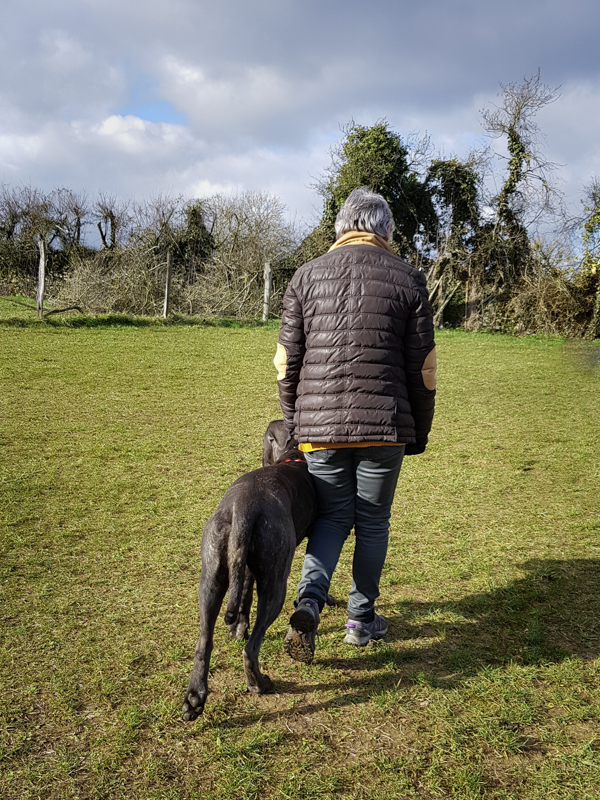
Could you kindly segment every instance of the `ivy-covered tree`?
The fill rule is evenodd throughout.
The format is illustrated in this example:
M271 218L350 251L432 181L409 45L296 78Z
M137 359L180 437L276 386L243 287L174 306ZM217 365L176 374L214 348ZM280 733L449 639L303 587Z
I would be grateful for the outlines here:
M558 91L542 84L539 73L521 83L501 84L500 104L492 110L482 111L482 117L485 129L491 138L505 138L508 155L507 173L499 193L485 203L493 211L478 229L474 244L469 295L467 302L467 327L496 326L501 312L522 277L531 258L530 234L542 218L557 211L562 203L553 183L553 165L543 157L540 130L534 118L541 109L558 98Z
M444 239L458 238L465 244L468 237L472 237L479 225L480 218L478 196L480 177L473 161L462 162L455 158L445 160L437 159L432 161L427 172L427 181L430 193L438 204L438 217L440 224L440 233Z
M585 331L585 337L591 339L600 338L600 179L595 178L586 189L585 208L585 216L583 222L583 255L580 272L577 276L577 284L582 296L582 305L589 305L589 322Z
M176 261L181 263L185 273L188 284L192 284L198 274L202 272L203 266L213 253L215 246L214 236L208 229L205 222L205 212L203 202L199 200L193 200L184 207L183 221L177 232L177 245L175 253Z
M438 159L432 161L427 172L427 184L437 209L438 225L435 246L437 256L427 267L428 282L434 311L434 323L441 326L444 319L444 310L452 302L456 305L455 296L460 297L461 293L456 294L462 286L467 290L471 261L480 223L479 196L480 176L473 159L463 163L456 158L446 160ZM462 317L463 311L454 308L452 321L456 324ZM464 291L460 302L464 307Z
M413 168L410 158L410 150L398 134L391 130L384 119L369 128L352 122L344 129L345 137L341 144L332 153L332 162L324 178L316 185L324 200L323 216L319 224L304 241L298 254L301 260L307 260L326 251L335 239L334 224L337 213L349 194L353 189L364 185L383 195L390 205L396 224L393 241L399 253L404 257L413 258L421 246L431 242L437 226L437 216L427 184Z

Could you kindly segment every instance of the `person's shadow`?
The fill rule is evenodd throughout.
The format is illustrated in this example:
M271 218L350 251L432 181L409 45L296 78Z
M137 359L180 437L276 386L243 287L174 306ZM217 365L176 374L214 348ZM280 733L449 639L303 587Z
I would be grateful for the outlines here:
M429 666L432 682L454 678L459 680L477 673L482 667L497 666L507 663L534 664L557 662L572 656L593 660L600 652L600 560L545 560L533 559L519 565L525 576L491 592L469 595L457 601L427 603L405 602L382 609L390 615L389 642L406 641L408 646L397 651L395 664L406 673L411 662ZM381 659L374 650L372 658L375 662Z
M600 559L550 560L532 559L519 565L525 576L491 592L471 595L455 601L426 603L406 602L377 606L388 617L389 631L386 640L361 649L340 648L340 657L318 656L318 663L339 670L338 691L335 698L303 706L302 713L363 702L405 683L424 682L437 687L452 687L483 670L511 663L534 665L559 662L567 658L593 659L600 654ZM333 684L301 685L274 679L274 691L295 694L335 689ZM229 719L226 725L237 726L252 723L254 714ZM271 715L262 709L256 716L266 721ZM298 713L297 705L290 713ZM282 716L279 710L273 717Z

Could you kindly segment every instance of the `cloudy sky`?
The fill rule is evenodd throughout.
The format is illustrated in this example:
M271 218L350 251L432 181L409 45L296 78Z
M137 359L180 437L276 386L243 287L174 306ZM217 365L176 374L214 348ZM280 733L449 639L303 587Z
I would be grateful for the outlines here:
M577 208L583 185L600 172L600 60L598 56L599 0L419 0L381 0L369 3L350 0L10 0L3 0L0 31L0 181L49 189L63 185L95 196L98 192L140 198L162 193L197 196L255 188L281 196L291 215L309 221L319 215L320 201L310 186L329 163L329 148L341 139L340 128L351 119L367 126L384 117L400 135L429 132L437 152L460 156L483 139L479 111L496 101L500 83L519 82L541 70L542 82L560 88L561 98L538 114L548 158L562 165L559 173L571 205Z

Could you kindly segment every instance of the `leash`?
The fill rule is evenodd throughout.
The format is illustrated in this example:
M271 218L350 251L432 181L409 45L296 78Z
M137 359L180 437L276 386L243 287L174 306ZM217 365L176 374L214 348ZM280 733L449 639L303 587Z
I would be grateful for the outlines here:
M284 463L288 463L293 462L302 463L306 464L306 461L303 459L286 459L282 462Z

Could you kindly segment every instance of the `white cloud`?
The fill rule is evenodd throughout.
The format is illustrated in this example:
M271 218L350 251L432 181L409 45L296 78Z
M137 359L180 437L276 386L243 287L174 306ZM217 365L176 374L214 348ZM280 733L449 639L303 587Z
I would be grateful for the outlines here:
M276 69L259 65L240 69L239 73L231 77L210 77L207 70L182 62L173 55L165 59L165 76L162 83L176 106L182 110L201 127L215 127L222 128L242 120L247 124L249 120L277 113L285 113L295 101L290 98L290 87Z
M61 76L65 77L73 74L77 71L87 67L92 59L92 54L84 49L81 43L64 31L55 29L40 32L40 43L42 47L42 60L45 70L52 71L56 77Z
M470 0L455 5L444 0L385 0L369 15L357 0L333 3L281 0L225 0L215 5L192 0L52 0L7 0L0 32L0 179L51 188L61 186L141 197L158 192L196 194L252 188L278 193L293 212L309 217L320 211L320 199L308 186L329 163L328 147L341 137L339 127L352 119L367 125L384 116L403 137L414 131L430 132L435 150L462 155L483 137L478 111L494 100L499 82L517 81L541 68L544 81L563 85L563 98L540 114L540 126L547 132L548 157L566 165L562 171L571 197L600 167L597 131L600 121L600 67L595 56L600 7L595 0L530 0L506 0L502 6ZM138 111L143 104L184 114L185 125L148 121L119 109ZM140 81L151 88L138 107L131 100Z
M80 125L75 128L79 133L81 138L87 138L91 132L107 140L109 148L122 151L128 154L136 156L149 153L156 156L158 149L166 150L170 152L179 150L186 145L194 146L195 143L187 130L178 125L167 123L147 121L133 115L111 115L102 121L97 127L85 129Z

